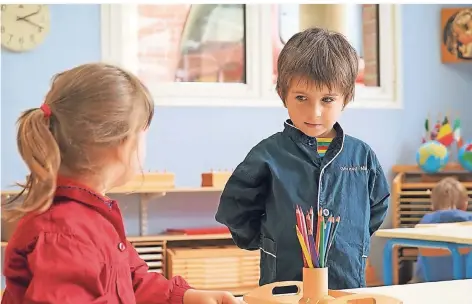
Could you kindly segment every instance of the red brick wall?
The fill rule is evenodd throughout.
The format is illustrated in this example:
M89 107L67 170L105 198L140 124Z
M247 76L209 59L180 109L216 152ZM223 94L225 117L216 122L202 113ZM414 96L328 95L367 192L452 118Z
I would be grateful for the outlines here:
M367 86L379 86L379 66L378 62L379 58L378 41L379 43L378 22L378 4L363 4L363 47L365 67L364 78L364 84Z
M146 4L148 5L138 5L139 41L138 53L139 63L138 74L146 83L165 82L174 82L175 70L177 65L179 44L186 17L190 9L190 4L166 5L158 5ZM364 84L367 86L379 86L379 72L378 61L379 57L378 48L378 5L374 4L363 4L363 39L365 68L364 77ZM278 57L277 51L274 57Z
M190 4L166 5L144 5L138 5L139 42L138 47L139 68L138 73L145 83L160 82L173 82L178 58L178 51L181 35L186 18L190 8Z

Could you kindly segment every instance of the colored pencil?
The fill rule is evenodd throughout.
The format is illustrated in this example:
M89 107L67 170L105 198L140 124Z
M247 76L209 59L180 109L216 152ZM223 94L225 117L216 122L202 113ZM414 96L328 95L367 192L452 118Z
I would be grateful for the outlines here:
M300 231L297 226L297 234L302 250L303 255L305 255L305 260L306 258L308 268L313 268L313 265L309 256L308 252L307 247L304 241L304 237L302 235Z
M330 237L331 231L331 224L333 217L331 216L327 219L326 223L325 232L326 237L325 237L323 245L324 247L324 251L326 252L328 245L329 240L331 236Z
M340 218L338 215L336 218L331 215L325 218L322 213L321 207L318 211L316 225L315 224L314 213L312 207L305 215L302 207L296 206L296 234L301 247L304 265L304 267L311 268L316 267L318 268L327 266L328 254L333 242L340 223Z
M299 230L301 226L302 216L304 214L300 213L302 212L297 205L296 212L296 219L297 225L296 223L297 231ZM308 267L308 264L305 256L303 253L303 258L305 268L306 267Z
M340 216L337 216L335 222L333 217L333 222L332 226L334 226L331 233L331 237L328 243L327 249L327 253L330 249L334 240L336 232L338 228L340 221ZM327 262L327 257L325 257L325 265Z
M319 248L320 254L320 267L324 267L324 261L325 253L324 249L325 231L325 224L324 217L321 218L320 237L320 250Z

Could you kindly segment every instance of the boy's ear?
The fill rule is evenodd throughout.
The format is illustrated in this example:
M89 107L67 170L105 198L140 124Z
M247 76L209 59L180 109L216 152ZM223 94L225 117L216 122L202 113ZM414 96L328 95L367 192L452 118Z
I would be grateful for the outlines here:
M284 98L281 90L280 87L277 87L276 90L278 95L282 101L284 105L285 109L286 107L285 99Z
M349 95L345 97L342 110L344 110L349 103L353 101L353 95Z

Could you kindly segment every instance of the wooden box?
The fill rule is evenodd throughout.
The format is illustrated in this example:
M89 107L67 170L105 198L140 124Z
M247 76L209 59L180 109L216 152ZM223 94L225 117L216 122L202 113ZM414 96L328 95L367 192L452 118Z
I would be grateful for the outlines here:
M214 171L210 172L202 173L202 184L201 182L202 187L208 187L223 188L226 184L232 173L231 171Z
M186 279L190 285L197 289L206 290L224 290L232 292L236 294L243 294L248 291L258 287L259 277L259 265L260 255L259 251L248 251L240 249L235 246L214 247L187 248L179 248L167 249L167 263L168 277L179 275Z

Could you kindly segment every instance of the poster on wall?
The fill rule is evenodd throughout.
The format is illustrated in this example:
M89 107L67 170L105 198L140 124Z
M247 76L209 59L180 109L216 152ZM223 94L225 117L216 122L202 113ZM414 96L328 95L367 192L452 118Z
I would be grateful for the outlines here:
M472 7L463 7L461 8L443 8L441 11L441 59L443 63L472 62Z

